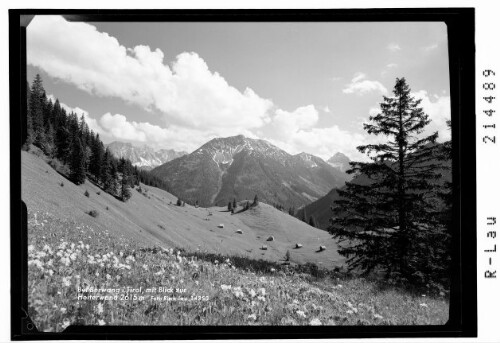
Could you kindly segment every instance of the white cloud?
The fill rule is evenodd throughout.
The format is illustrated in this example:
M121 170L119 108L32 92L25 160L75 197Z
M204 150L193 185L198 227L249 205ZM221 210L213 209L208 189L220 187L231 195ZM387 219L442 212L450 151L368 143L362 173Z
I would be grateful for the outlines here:
M438 44L436 43L428 46L423 47L423 49L426 53L427 52L434 50L438 48Z
M390 69L393 68L395 68L399 65L395 63L390 63L385 66Z
M324 112L327 113L331 113L331 111L329 107L327 106L326 105L323 109Z
M292 112L285 111L280 109L276 110L275 115L269 125L271 128L274 136L279 140L286 140L301 130L309 129L317 124L319 117L318 111L316 109L313 105L307 105L309 106L300 107Z
M242 92L229 85L225 79L217 73L210 71L204 60L194 52L180 53L170 66L163 61L164 55L160 49L152 50L147 46L140 45L133 48L127 48L121 45L116 38L98 31L95 26L80 22L69 22L58 16L36 16L29 26L27 31L27 59L29 64L39 67L55 78L60 79L94 95L105 97L115 97L149 110L156 108L162 113L166 123L191 128L202 128L206 130L223 130L229 126L242 131L260 127L270 120L269 111L273 105L271 101L260 97L248 87Z
M391 42L393 43L391 43L387 46L387 50L388 49L392 52L396 52L402 49L401 48L397 43Z
M359 95L363 95L375 91L377 91L383 94L387 92L387 90L379 81L375 81L367 80L365 74L361 73L356 73L350 83L346 85L342 91L346 94L353 94L355 93Z
M446 124L446 121L451 119L451 108L450 97L445 95L430 95L424 90L411 93L417 99L422 99L421 104L420 104L426 114L428 114L431 121L429 125L428 125L423 133L430 134L438 130L438 141L442 142L451 139L451 132Z

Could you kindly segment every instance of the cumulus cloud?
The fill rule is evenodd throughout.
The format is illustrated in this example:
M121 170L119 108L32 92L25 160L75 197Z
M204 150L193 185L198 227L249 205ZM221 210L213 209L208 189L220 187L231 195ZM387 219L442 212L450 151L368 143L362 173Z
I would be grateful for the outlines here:
M395 68L399 65L395 63L390 63L385 66L390 69L391 68Z
M438 44L436 43L434 44L432 44L428 46L423 47L423 49L426 53L427 52L434 50L438 48Z
M422 99L421 106L426 114L428 114L431 121L425 130L426 135L437 131L439 135L438 140L442 142L451 139L451 132L446 123L446 121L451 119L451 106L450 97L445 95L427 94L429 93L423 89L412 94L417 99Z
M157 109L163 114L166 123L171 123L190 128L223 129L229 126L243 130L258 128L270 120L269 111L273 105L271 101L260 97L250 88L241 91L229 85L221 75L210 70L204 60L194 52L180 53L170 66L164 62L164 53L159 49L151 50L149 46L139 45L129 49L121 45L116 38L97 30L95 26L80 22L69 22L59 16L36 16L29 26L27 32L27 57L28 63L45 71L53 77L62 80L96 96L115 97L148 110Z
M356 73L350 83L346 85L342 91L346 94L354 94L363 95L372 92L379 92L383 94L387 92L387 89L378 81L367 80L365 73Z
M396 52L401 50L401 47L396 43L393 42L391 43L387 46L387 50L388 49L392 52Z

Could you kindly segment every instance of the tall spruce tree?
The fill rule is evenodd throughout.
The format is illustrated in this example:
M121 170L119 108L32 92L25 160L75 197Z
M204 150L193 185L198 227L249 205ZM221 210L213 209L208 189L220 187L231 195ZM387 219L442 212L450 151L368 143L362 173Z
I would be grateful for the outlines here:
M30 92L29 105L29 114L31 118L33 131L33 141L35 145L42 149L44 148L45 144L44 116L45 100L45 91L43 87L43 83L40 75L38 73L33 80Z
M383 271L387 277L392 276L412 282L427 282L433 275L434 267L428 263L428 256L436 251L435 235L442 227L437 218L445 205L438 199L437 190L442 184L442 164L436 161L436 144L437 132L429 136L419 137L430 120L420 106L421 100L416 100L412 95L405 79L397 79L393 91L393 97L384 97L384 101L380 104L380 113L370 117L370 123L364 125L364 129L370 134L380 136L388 140L383 143L359 146L357 150L368 155L373 162L353 162L348 172L361 176L347 183L345 188L338 190L340 198L332 208L334 213L329 230L340 242L339 253L347 257L347 262L351 270L356 269L368 273L373 270Z
M72 153L70 164L70 177L71 181L78 185L85 183L85 162L83 148L81 142L78 137L73 144L73 148Z
M127 164L128 161L123 158L120 158L118 166L118 170L121 174L120 185L120 197L123 202L127 201L131 196L130 187L130 169L128 163Z

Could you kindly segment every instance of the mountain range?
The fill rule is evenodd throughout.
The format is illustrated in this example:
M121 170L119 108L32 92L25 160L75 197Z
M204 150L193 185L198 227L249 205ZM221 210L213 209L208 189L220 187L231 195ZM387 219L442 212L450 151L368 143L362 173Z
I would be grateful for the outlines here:
M107 147L114 156L118 158L125 158L131 161L133 165L143 169L149 170L182 156L188 153L183 151L179 152L172 149L164 149L156 150L151 147L146 145L142 146L135 146L129 143L115 141L107 145Z
M266 203L298 208L315 200L327 194L332 188L341 187L349 177L346 173L314 155L303 153L292 155L264 140L248 138L242 135L224 138L214 138L193 152L175 159L153 169L152 173L167 182L171 191L185 201L192 203L198 202L200 206L222 206L233 200L253 199L255 195Z

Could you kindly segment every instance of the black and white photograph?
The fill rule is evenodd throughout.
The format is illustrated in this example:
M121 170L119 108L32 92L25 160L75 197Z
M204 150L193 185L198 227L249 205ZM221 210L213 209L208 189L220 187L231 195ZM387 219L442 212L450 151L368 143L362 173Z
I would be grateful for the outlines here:
M125 20L54 13L33 14L26 19L24 79L20 80L24 98L23 139L20 154L20 196L25 209L26 313L32 333L61 333L85 327L313 327L446 327L461 301L458 254L463 237L457 200L465 201L457 192L457 143L458 108L453 106L450 30L445 21L397 20L278 20Z

